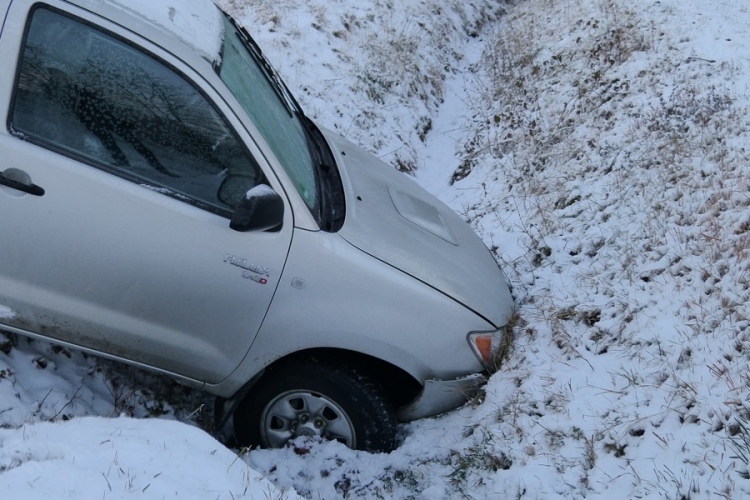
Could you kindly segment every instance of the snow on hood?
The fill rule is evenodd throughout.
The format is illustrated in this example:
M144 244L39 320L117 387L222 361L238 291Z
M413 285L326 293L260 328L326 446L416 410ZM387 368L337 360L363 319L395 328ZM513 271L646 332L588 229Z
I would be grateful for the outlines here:
M185 43L193 48L209 61L219 60L223 38L223 19L220 10L212 0L105 0L106 2L140 17L148 22L172 33Z

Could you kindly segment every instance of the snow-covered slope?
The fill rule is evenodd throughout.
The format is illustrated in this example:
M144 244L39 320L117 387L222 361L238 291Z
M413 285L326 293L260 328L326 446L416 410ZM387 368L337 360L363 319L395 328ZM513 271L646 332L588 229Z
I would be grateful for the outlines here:
M445 97L444 78L462 68L465 43L504 13L505 1L479 0L430 0L399 2L391 0L371 0L359 1L341 0L305 2L297 0L220 0L219 4L245 24L303 103L309 116L349 139L363 146L404 171L412 171L420 166L418 150L432 128L434 117Z
M741 497L748 493L746 425L748 388L748 244L750 240L747 93L748 9L733 2L640 1L625 3L608 0L555 2L529 0L507 8L507 14L481 32L481 40L464 40L460 64L471 63L444 82L445 104L439 109L420 155L418 178L473 223L506 266L519 301L521 319L511 360L488 383L486 398L478 406L406 427L404 445L388 457L373 457L321 445L299 458L294 450L251 452L249 461L281 484L292 485L308 495L369 497L572 498L654 498ZM484 55L473 57L478 43Z
M249 28L313 117L400 167L415 170L416 178L470 221L504 264L520 308L514 348L505 364L489 381L484 397L452 413L401 427L402 445L389 455L355 452L335 443L299 442L284 450L255 450L242 455L243 461L282 488L292 488L308 498L562 498L653 499L742 498L750 496L750 346L749 275L750 215L748 85L749 79L750 7L736 1L660 0L596 0L489 2L360 0L355 2L221 0ZM10 429L0 439L18 441L24 423L54 421L43 433L66 432L69 417L126 413L203 422L200 395L185 393L165 404L163 382L76 354L26 342L0 349L0 424ZM11 449L0 441L0 465L13 459ZM10 475L0 471L0 496L4 498ZM95 420L78 420L96 433L105 432ZM147 452L169 461L155 446ZM225 491L238 491L227 477Z
M177 498L184 500L259 498L292 500L299 497L292 492L281 492L221 444L199 429L168 420L142 420L130 418L103 419L86 416L63 424L40 423L24 426L23 432L0 429L0 444L3 450L0 454L0 491L6 499L42 500L59 499L84 500L140 498Z

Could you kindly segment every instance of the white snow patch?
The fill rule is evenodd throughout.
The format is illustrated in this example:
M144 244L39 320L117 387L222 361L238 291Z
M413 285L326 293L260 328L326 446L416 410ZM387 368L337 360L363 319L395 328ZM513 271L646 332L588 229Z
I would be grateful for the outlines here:
M31 424L19 429L0 429L0 497L30 500L67 499L74 500L131 498L135 495L144 498L178 498L182 500L275 498L292 500L300 497L292 491L283 492L250 468L233 453L200 429L174 421L152 419L140 420L125 418L111 419L87 417L64 422Z
M246 199L250 199L253 197L272 197L277 193L269 186L264 184L260 184L250 189L246 194Z
M15 312L11 309L6 306L0 305L0 319L9 319L15 317Z

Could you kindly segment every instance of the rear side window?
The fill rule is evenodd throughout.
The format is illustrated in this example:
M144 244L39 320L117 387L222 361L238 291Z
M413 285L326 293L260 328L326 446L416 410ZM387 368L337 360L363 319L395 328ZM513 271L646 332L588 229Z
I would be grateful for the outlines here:
M260 169L234 131L206 97L173 68L118 38L90 25L40 7L34 11L27 31L10 122L11 131L18 136L160 191L171 196L223 215L228 215L245 192L263 181ZM231 189L221 188L231 183Z

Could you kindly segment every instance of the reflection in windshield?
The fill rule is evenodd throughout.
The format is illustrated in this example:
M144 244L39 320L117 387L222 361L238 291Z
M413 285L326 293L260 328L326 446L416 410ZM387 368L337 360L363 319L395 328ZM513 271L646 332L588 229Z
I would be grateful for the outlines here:
M316 187L316 170L312 159L304 129L298 116L292 112L268 80L264 72L245 47L244 43L228 18L225 22L225 38L220 76L259 130L307 205L315 214L319 209L318 191Z

